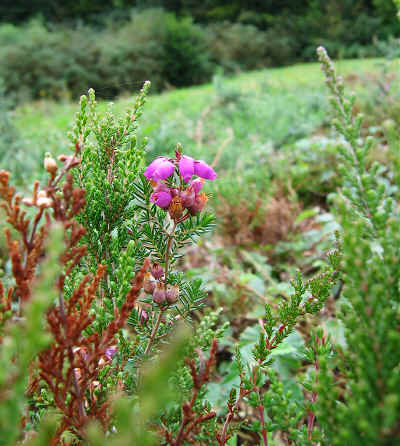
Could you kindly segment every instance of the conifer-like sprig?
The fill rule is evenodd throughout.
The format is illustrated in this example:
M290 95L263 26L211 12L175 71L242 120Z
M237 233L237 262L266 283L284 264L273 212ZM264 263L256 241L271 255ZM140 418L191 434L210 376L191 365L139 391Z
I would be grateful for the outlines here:
M344 325L346 345L334 345L335 356L328 358L320 352L318 361L319 367L318 378L312 387L317 395L313 409L325 443L335 445L350 445L354 444L377 445L398 444L400 437L398 414L400 410L400 376L398 372L400 357L398 347L400 336L398 329L400 322L398 308L400 304L398 260L400 256L400 245L398 203L380 179L378 162L369 167L367 156L372 145L372 139L363 140L361 133L362 117L354 113L355 96L346 98L342 81L336 74L333 65L324 49L319 47L318 54L327 78L327 83L333 95L332 102L336 116L335 127L348 143L342 145L342 194L346 199L338 202L337 212L342 228L342 276L344 283L340 317Z

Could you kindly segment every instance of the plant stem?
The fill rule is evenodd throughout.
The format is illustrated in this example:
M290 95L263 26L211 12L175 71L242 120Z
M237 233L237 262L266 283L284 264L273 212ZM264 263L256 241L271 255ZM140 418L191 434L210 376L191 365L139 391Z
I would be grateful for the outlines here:
M261 422L262 428L261 432L265 446L268 446L268 443L267 432L265 428L265 427L264 406L260 403L260 404L258 407L259 414Z
M160 310L160 312L157 318L156 323L154 326L150 336L149 342L144 352L146 356L149 352L153 343L160 324L162 317L163 314L163 310Z
M167 281L169 269L170 251L171 245L173 238L174 233L177 225L175 221L171 231L168 235L168 239L166 248L165 259L165 264L164 275L165 280L164 282L165 286L165 290L167 286Z
M81 389L79 385L77 376L74 369L74 355L72 347L70 340L67 335L67 322L65 310L64 300L62 295L60 292L59 297L59 302L60 314L64 330L65 342L67 346L68 355L70 366L73 370L72 369L73 382L78 403L79 416L80 416L82 425L86 418L86 413L83 399Z
M168 239L166 247L165 258L164 278L164 282L165 290L167 290L167 283L169 268L170 252L171 244L173 239L173 235L175 231L177 225L175 221L171 231L168 235ZM148 354L153 344L158 330L161 322L162 316L165 310L161 309L151 333L149 341L145 350L145 354Z

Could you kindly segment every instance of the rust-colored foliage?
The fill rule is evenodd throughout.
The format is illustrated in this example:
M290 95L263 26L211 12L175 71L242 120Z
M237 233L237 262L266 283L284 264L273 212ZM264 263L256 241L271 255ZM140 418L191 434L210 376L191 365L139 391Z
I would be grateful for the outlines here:
M99 265L96 276L87 275L75 290L70 299L65 301L63 297L63 287L59 287L59 304L50 309L47 318L50 328L55 340L49 349L40 354L40 375L46 382L54 397L56 405L63 414L63 419L51 444L55 445L59 444L62 433L67 430L74 432L78 438L85 438L85 427L89 421L98 420L106 430L110 422L109 405L107 400L98 400L92 391L100 385L97 379L100 371L107 363L106 350L116 343L116 335L125 323L138 297L143 284L144 275L148 268L149 261L147 259L137 274L133 285L127 296L126 300L120 310L115 309L115 318L102 333L96 332L86 336L85 331L93 321L95 317L89 315L90 308L106 269L105 265Z
M9 173L3 170L0 173L0 206L5 210L7 217L7 221L20 235L20 241L12 239L10 230L6 227L5 231L9 253L12 265L12 271L16 284L14 289L7 292L8 295L14 294L16 299L23 301L29 300L31 293L31 289L36 267L43 252L43 243L47 235L50 222L47 212L44 224L38 230L38 226L45 212L45 208L37 206L36 214L33 219L29 219L26 214L26 211L21 209L21 203L22 199L21 195L15 193L15 188L9 185ZM33 189L33 199L36 203L37 199L39 183L35 181Z
M117 334L124 325L132 310L142 288L144 276L149 266L149 259L145 261L135 278L132 286L121 309L116 308L113 321L101 332L87 330L95 318L90 313L90 309L106 270L106 265L99 264L95 275L89 274L82 279L67 300L64 295L65 283L73 270L82 260L88 248L80 242L85 230L74 218L85 206L85 191L74 186L70 170L79 165L80 143L76 142L74 155L58 157L64 166L58 170L55 160L46 159L45 166L50 176L47 186L39 191L39 181L34 182L32 198L22 198L9 183L10 173L0 170L0 206L5 210L8 222L18 235L18 240L13 240L10 229L5 229L15 285L6 290L0 280L0 330L12 314L12 301L19 303L19 314L23 309L23 303L30 299L39 261L45 254L44 244L52 222L57 221L63 225L65 248L60 257L61 272L57 279L58 302L51 307L47 314L48 329L54 339L51 345L32 362L27 392L31 394L37 391L40 377L46 383L62 416L60 424L52 441L51 445L66 444L62 438L64 431L71 431L80 441L84 438L86 425L89 421L98 420L106 431L110 420L108 400L97 397L100 384L98 380L99 372L110 360L106 353L109 348L117 343ZM30 213L22 209L21 204L30 207L35 211Z
M271 197L267 203L261 199L257 200L251 207L247 201L242 200L234 204L229 201L222 201L217 205L216 212L222 223L223 233L229 239L230 243L241 245L250 245L255 243L264 245L273 244L286 239L289 234L300 230L296 225L296 218L301 211L301 207L298 203L290 202L285 196L279 197Z

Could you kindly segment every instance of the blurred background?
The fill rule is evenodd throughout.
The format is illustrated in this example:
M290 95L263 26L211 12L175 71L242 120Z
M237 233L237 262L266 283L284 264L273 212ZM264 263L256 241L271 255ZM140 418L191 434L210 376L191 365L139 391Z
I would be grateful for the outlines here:
M217 69L228 75L238 72L315 60L315 48L322 43L334 58L376 57L382 55L383 48L399 31L395 8L390 0L131 0L64 0L2 0L0 7L0 76L3 80L5 93L13 95L18 102L41 98L76 98L90 87L96 88L98 95L108 99L124 92L134 90L146 79L152 80L152 92L209 82Z
M14 184L25 192L35 178L46 181L42 166L45 152L55 156L70 151L69 135L80 98L91 87L96 90L100 112L126 113L146 79L152 81L151 92L138 128L139 143L147 138L147 162L159 155L172 154L177 142L182 143L185 153L212 164L220 177L205 190L211 196L209 207L217 216L218 225L214 235L185 257L188 276L202 278L216 306L222 305L235 316L239 327L263 313L265 299L270 302L291 294L290 281L300 269L306 277L318 271L338 224L331 209L330 199L337 186L337 147L344 142L332 131L328 94L315 52L317 45L326 46L349 90L357 93L356 108L366 114L362 133L375 135L378 142L372 155L389 167L392 161L388 145L400 124L400 85L398 81L399 26L395 7L390 0L89 0L1 0L0 8L0 166L11 171ZM6 251L0 230L0 258L7 264Z

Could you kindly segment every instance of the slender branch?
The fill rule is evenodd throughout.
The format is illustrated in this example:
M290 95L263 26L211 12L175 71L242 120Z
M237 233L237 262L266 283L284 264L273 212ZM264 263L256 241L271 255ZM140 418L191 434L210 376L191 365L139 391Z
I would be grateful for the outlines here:
M265 425L264 408L263 404L260 403L259 407L258 405L258 410L261 422L261 426L262 426L261 432L265 446L268 446L267 429L266 431ZM260 388L259 391L259 398L261 402Z
M233 419L235 412L237 412L239 408L239 406L243 398L247 396L251 391L252 390L248 389L247 390L242 387L240 387L239 395L237 400L234 406L228 408L229 411L225 419L224 425L221 434L217 434L217 440L219 445L222 446L226 444L226 442L229 438L227 434L228 429Z
M150 336L149 341L144 353L145 353L146 356L149 352L153 344L155 338L162 319L162 316L164 311L160 309L160 313L159 313L157 318L156 323L153 328Z
M67 172L75 165L79 162L77 156L73 155L69 157L67 162L65 163L57 177L54 180L52 184L52 185L55 189L56 187L62 178L65 174Z
M34 237L35 237L38 224L43 214L43 208L41 208L39 212L37 214L35 218L32 230L28 248L30 251L33 247L33 245Z
M171 233L169 233L168 238L166 249L165 258L165 268L164 272L165 284L165 288L167 285L167 281L169 269L170 251L171 245L173 238L173 237L177 224L175 221L174 224L172 228Z
M79 414L82 421L86 419L86 413L83 399L81 389L78 382L78 379L75 373L73 365L74 365L74 355L69 337L67 331L67 320L65 310L64 300L61 292L59 295L59 304L61 320L63 324L64 333L66 345L67 345L68 355L70 363L70 367L72 368L73 381L77 399L78 405Z
M164 281L165 291L167 288L167 284L169 268L170 254L170 250L173 237L177 225L175 221L171 231L168 235L167 246L166 244L165 260L164 277ZM157 319L150 336L149 341L145 350L145 355L148 354L153 344L157 334L162 318L164 312L163 308L158 315Z

